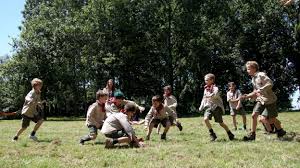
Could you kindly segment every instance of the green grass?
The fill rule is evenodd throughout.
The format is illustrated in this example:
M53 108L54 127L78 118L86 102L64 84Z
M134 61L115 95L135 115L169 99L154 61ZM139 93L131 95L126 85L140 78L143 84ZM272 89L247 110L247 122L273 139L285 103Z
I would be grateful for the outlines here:
M180 133L176 127L172 127L167 135L167 141L161 141L160 136L153 132L151 140L145 142L147 146L144 148L136 149L121 147L110 149L104 149L104 136L100 134L95 142L89 142L82 146L78 144L79 138L89 132L83 121L46 121L37 134L40 142L34 142L28 139L28 135L32 129L34 123L22 134L17 142L12 142L11 139L21 124L21 120L1 120L0 123L1 132L0 137L0 168L11 168L18 167L23 168L40 167L44 168L63 167L81 168L104 167L136 167L140 168L145 167L197 167L243 167L247 168L274 167L300 167L300 143L295 141L277 141L275 135L264 135L261 124L258 126L257 139L255 142L243 142L239 140L247 133L243 130L233 131L238 140L234 141L229 141L225 132L221 127L213 122L211 122L218 137L217 142L209 142L208 132L202 120L202 116L194 118L181 118L184 128ZM281 113L279 117L285 129L289 132L298 132L300 127L300 113ZM145 132L142 126L134 126L139 137L145 137ZM225 122L232 128L230 116L224 116ZM241 117L237 116L238 122L241 123ZM249 114L246 121L250 122Z

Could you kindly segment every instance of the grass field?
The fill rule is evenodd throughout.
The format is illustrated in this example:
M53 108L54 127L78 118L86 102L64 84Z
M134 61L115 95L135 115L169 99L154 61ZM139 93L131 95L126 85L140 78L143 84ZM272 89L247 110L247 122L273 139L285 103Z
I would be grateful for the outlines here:
M233 131L236 136L237 140L233 141L229 141L225 132L220 126L212 122L215 131L218 137L217 142L209 142L208 132L202 121L202 117L195 118L181 118L184 128L180 133L176 127L171 128L166 141L161 141L159 135L153 132L151 140L145 142L146 147L138 149L127 148L123 146L112 149L105 149L103 144L105 140L104 136L100 134L95 142L89 142L82 146L78 144L80 137L88 133L83 121L50 121L46 121L37 134L40 142L34 142L28 139L28 135L32 129L34 123L22 134L17 142L12 142L11 139L20 126L20 120L0 120L0 126L1 130L0 139L0 168L25 168L30 167L34 168L39 167L45 168L62 167L81 168L86 167L90 168L99 167L177 167L181 168L192 167L243 167L247 168L274 167L280 168L287 167L300 168L300 143L295 141L280 141L276 139L276 135L264 135L261 123L258 128L257 139L255 142L243 142L240 140L247 132L243 130ZM285 129L289 132L300 132L300 113L281 113L279 117ZM143 126L135 126L136 132L139 136L145 137L146 132L143 130ZM231 116L225 116L224 119L232 129ZM241 117L238 116L238 122L241 123ZM246 121L250 122L249 114Z

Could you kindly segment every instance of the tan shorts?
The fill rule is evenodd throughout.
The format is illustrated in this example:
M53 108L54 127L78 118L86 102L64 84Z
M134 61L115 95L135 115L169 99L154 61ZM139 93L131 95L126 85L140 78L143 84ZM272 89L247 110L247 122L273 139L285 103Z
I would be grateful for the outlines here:
M277 107L276 106L276 102L271 104L267 104L263 105L259 102L257 102L254 107L253 112L258 113L263 116L271 118L277 117L278 115Z

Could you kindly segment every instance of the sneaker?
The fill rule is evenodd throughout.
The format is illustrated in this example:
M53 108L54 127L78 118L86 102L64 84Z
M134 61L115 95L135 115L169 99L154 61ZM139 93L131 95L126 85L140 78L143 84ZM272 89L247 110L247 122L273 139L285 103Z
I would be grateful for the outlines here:
M277 131L277 137L279 138L284 136L285 134L286 136L286 131L285 131L282 129L281 129Z
M164 133L162 134L161 135L161 140L166 140L166 134Z
M211 141L215 141L217 138L216 134L214 133L210 133L210 135Z
M177 122L176 125L178 128L180 132L181 130L182 132L183 128L180 122Z
M256 134L252 132L250 133L246 136L244 136L243 141L252 141L256 139Z
M106 139L105 144L105 148L112 148L114 146L113 143L112 139Z
M82 145L84 145L84 140L80 139L80 140L79 144Z
M18 139L17 135L16 137L15 135L12 140L14 142L16 142Z
M34 141L38 141L38 138L35 136L28 135L30 136L28 137Z
M228 136L230 140L234 140L234 136L235 138L234 134L233 134L230 132L228 132Z

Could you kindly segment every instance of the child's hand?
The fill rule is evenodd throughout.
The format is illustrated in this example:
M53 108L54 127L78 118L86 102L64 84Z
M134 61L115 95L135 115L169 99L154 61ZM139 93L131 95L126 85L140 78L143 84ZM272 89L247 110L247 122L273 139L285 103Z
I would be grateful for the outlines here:
M140 112L143 112L145 109L145 107L139 107Z

